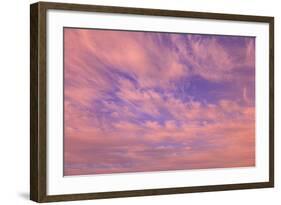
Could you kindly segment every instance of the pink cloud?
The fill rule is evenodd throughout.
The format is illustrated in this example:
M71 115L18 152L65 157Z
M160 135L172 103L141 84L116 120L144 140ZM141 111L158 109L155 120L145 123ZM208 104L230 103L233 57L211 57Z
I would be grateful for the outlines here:
M76 29L64 29L64 76L65 80L64 99L64 175L70 175L146 171L156 171L186 169L221 168L255 165L255 109L254 82L255 44L253 38L207 36L115 31ZM199 90L192 93L188 84ZM199 82L194 81L199 77Z

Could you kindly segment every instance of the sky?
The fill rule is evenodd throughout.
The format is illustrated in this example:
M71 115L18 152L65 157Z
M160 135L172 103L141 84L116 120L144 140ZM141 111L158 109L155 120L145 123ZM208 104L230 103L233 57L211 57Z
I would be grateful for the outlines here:
M68 28L64 28L64 176L82 175L181 170L242 167L255 166L255 37L146 32Z

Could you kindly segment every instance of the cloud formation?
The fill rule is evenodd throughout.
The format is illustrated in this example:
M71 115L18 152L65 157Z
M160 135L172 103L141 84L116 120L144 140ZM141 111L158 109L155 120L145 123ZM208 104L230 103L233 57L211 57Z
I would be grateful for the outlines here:
M255 166L255 38L251 37L190 34L181 34L83 29L65 28L64 35L64 175L106 174L111 173L197 169Z

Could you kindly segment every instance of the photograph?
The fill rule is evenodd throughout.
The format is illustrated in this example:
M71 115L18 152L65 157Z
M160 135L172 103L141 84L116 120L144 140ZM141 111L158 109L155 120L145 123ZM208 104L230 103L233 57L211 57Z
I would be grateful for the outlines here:
M64 176L102 174L200 169L243 167L250 167L255 166L255 37L250 36L209 35L202 34L133 31L77 28L64 27L64 40Z

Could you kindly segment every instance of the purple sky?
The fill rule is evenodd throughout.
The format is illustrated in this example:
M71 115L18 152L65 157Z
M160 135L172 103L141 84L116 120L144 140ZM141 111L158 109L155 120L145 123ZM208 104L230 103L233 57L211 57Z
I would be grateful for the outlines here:
M76 175L150 171L238 167L255 166L255 37L249 37L163 33L151 32L136 32L84 29L64 28L64 35L64 175Z

